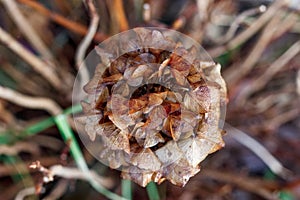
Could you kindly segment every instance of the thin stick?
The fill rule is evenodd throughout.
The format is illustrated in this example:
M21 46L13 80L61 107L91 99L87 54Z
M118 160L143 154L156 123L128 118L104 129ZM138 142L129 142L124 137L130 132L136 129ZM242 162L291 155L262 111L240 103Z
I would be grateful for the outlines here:
M42 61L32 53L30 52L16 41L10 34L5 31L0 27L0 41L29 64L39 73L48 81L52 84L52 86L58 90L62 90L61 89L62 86L61 81L57 75L53 70L47 63Z
M217 57L223 54L224 52L229 51L235 48L246 41L250 38L262 28L273 16L277 14L278 10L282 7L287 4L287 0L277 0L268 8L266 12L260 16L257 20L252 23L249 28L248 28L241 33L235 37L226 45L217 47L213 49L208 50L208 51L212 57Z
M99 16L93 3L91 0L88 0L87 3L90 13L91 20L87 34L84 38L79 45L78 49L77 49L75 57L77 68L79 70L79 74L81 79L82 87L88 82L89 78L89 73L84 61L85 54L97 30L97 28L99 24Z
M269 7L266 12L255 21L251 24L251 26L228 43L228 48L231 49L235 48L237 46L247 40L251 37L268 21L275 15L282 6L287 4L287 0L278 0Z
M113 4L115 13L118 23L120 30L123 31L128 30L129 28L128 22L125 14L122 0L113 0Z
M93 180L97 181L100 184L104 186L109 188L113 187L114 184L111 178L105 178L100 176L95 172L90 170L86 171L78 170L80 169L76 168L65 167L61 165L55 165L50 167L49 169L41 165L39 161L38 161L31 163L32 164L28 167L32 169L37 169L41 172L47 177L46 182L48 181L52 181L54 180L54 176L57 176L62 177L68 179L76 179L88 181L90 180L90 177L93 177Z
M47 94L47 92L44 88L42 83L39 81L35 81L35 78L31 77L32 78L28 79L28 74L23 73L22 71L18 70L10 63L3 63L2 66L3 67L2 70L6 72L8 74L18 83L23 83L18 85L18 89L22 92L24 92L30 94L34 96L38 95L43 96Z
M28 168L26 167L23 168L22 166L25 165L22 163L17 163L16 162L15 167L13 167L10 165L6 165L0 164L0 177L9 176L16 174L23 173L28 173ZM60 163L60 161L61 161L59 157L55 156L56 157L42 157L40 158L40 162L42 162L44 166L51 166ZM27 166L29 166L32 162L33 161L27 162L29 161L25 161L25 164Z
M280 21L281 16L277 15L268 23L268 24L264 29L263 33L262 34L254 47L248 56L245 60L241 65L241 66L237 68L236 65L231 66L224 74L224 77L226 77L228 86L230 88L235 84L247 74L248 74L255 65L257 61L261 56L267 46L271 40L273 35L278 28L280 27L281 23L279 23Z
M114 200L119 200L123 199L123 198L116 194L108 190L104 187L96 180L95 180L93 175L91 174L87 164L78 144L73 132L68 123L67 120L66 116L63 114L61 114L55 117L55 121L59 130L60 130L62 136L65 142L70 141L70 151L78 167L87 177L89 182L94 189L108 198Z
M16 155L20 152L26 152L30 153L34 155L38 155L39 153L39 149L38 145L34 143L24 142L17 142L16 144L12 145L0 145L0 155L4 154L5 155Z
M26 18L21 12L18 6L15 1L16 0L2 0L2 2L9 14L20 30L25 36L27 39L36 50L38 52L43 56L45 60L48 60L53 61L54 59L53 55L51 53L48 49L44 42L41 39L30 23L26 20Z
M28 196L34 195L36 191L35 188L36 187L28 187L30 188L21 189L23 190L19 191L15 198L15 200L23 200Z
M297 73L297 74L296 80L297 92L300 98L300 68Z
M283 67L287 65L289 61L297 55L300 51L300 40L293 45L287 51L271 64L263 74L253 81L253 83L246 86L245 87L241 92L239 96L237 97L238 101L243 102L252 94L257 91L261 89L271 80L274 75L280 71Z
M273 173L285 179L286 179L291 175L291 171L286 168L272 155L269 152L266 148L247 134L240 130L233 127L227 123L225 123L225 128L228 132L228 136L233 138L240 143L249 149L255 154L271 169Z
M252 178L247 178L238 175L214 170L210 169L204 169L202 173L203 173L203 175L214 179L220 181L224 181L224 182L233 184L247 191L251 192L260 196L264 198L264 199L273 200L278 200L278 199L275 194L274 194L264 187L260 181Z
M54 165L49 168L53 176L58 176L69 179L78 179L88 181L90 181L90 177L94 177L92 178L101 185L107 188L112 188L114 184L113 180L111 178L107 178L99 176L97 173L91 170L89 171L90 175L85 172L78 169L79 168L74 168L64 167L60 165Z
M86 35L79 45L79 46L76 53L76 60L78 70L80 66L80 65L85 63L83 63L83 62L86 51L92 40L97 30L97 29L99 22L99 16L94 5L91 0L88 0L87 3L90 13L91 21Z
M284 21L284 23L282 23L281 28L276 30L275 34L274 34L272 39L274 40L275 39L279 38L281 36L285 33L292 29L294 27L295 27L298 20L298 15L294 13L292 13L288 15Z
M67 190L69 185L69 182L70 181L62 179L64 180L61 180L55 185L53 190L50 193L50 194L45 197L44 200L54 200L61 199L61 198Z
M233 38L241 23L242 23L246 20L245 19L256 14L262 13L266 11L266 6L262 5L257 8L253 8L245 11L238 15L232 23L229 28L227 32L224 36L221 37L216 39L216 42L221 43L225 43L232 39Z
M2 98L6 100L21 106L28 108L36 109L40 109L48 111L51 115L56 115L62 112L62 111L58 104L51 99L47 98L39 97L33 97L24 95L13 90L5 87L0 86L0 98Z
M58 24L70 30L75 33L82 35L86 35L88 31L88 28L85 26L76 22L70 20L56 13L51 12L51 11L46 8L41 4L36 1L28 0L17 0L20 2L34 9L43 15L49 18ZM108 36L102 33L99 32L95 34L94 40L100 42L108 38Z
M282 113L281 113L275 117L274 117L265 123L268 129L271 130L278 130L278 129L281 125L286 123L298 117L300 113L300 109L298 107Z

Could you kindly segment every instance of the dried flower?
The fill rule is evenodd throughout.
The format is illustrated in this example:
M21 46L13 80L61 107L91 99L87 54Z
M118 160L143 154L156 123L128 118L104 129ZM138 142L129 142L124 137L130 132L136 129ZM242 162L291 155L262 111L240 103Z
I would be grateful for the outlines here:
M119 35L96 49L101 61L98 65L93 79L84 87L89 96L89 103L83 103L85 115L85 129L91 141L101 142L98 148L98 158L112 168L119 168L122 172L122 177L132 180L144 187L151 181L161 182L166 179L175 185L184 186L190 178L200 171L199 163L204 160L206 156L224 146L220 127L223 108L226 103L226 86L220 74L220 66L212 62L200 53L199 46L183 36L183 40L179 40L177 32L163 29L159 30L144 28L138 28ZM192 45L186 47L187 43Z

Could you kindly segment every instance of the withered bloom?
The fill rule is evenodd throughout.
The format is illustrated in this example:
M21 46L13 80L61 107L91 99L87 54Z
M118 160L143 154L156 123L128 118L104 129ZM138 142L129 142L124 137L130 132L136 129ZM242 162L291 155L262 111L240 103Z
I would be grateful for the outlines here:
M138 28L125 33L120 34L96 49L100 62L97 67L93 78L84 88L89 96L89 101L82 103L85 115L85 128L90 140L94 142L93 148L97 150L98 158L112 168L122 170L122 177L132 180L142 186L146 186L151 180L160 183L166 179L177 186L184 186L190 178L200 171L199 163L209 154L214 152L224 146L221 127L226 99L226 86L220 74L220 66L210 61L197 44L184 36L179 37L177 32L163 29L158 30L145 28Z

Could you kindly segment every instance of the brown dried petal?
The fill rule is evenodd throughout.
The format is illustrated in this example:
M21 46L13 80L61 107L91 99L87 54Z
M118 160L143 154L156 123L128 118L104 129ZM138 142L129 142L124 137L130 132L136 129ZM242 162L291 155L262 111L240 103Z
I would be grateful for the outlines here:
M161 164L157 157L156 156L149 148L146 148L141 151L143 152L136 153L135 152L131 159L131 163L136 166L142 169L148 170L155 171L159 170L161 166Z
M152 63L156 63L156 57L153 55L149 53L143 53L141 54L136 57L135 57L134 61L138 64L145 64Z
M165 145L159 149L155 151L155 153L159 159L163 164L165 166L167 166L171 164L176 162L177 161L183 156L181 151L178 147L176 142L174 141L170 141Z
M171 59L170 62L171 67L179 71L182 75L186 77L189 73L189 71L191 67L190 63L185 59L184 60L184 56L188 54L188 52L182 47L177 47L174 52L171 54L170 59Z
M171 69L172 76L174 77L176 81L176 85L174 86L178 87L178 85L183 86L185 86L187 88L189 87L189 83L188 82L184 75L180 74L182 73L176 69Z
M103 78L101 82L102 83L115 83L121 79L123 77L122 74L118 73L116 74L114 74L108 77Z
M153 133L154 132L151 130L149 131L148 132L147 130L146 135L147 133L146 138L144 142L144 148L149 148L154 146L158 144L158 143L162 143L165 142L164 138L162 137L160 133ZM152 133L148 133L151 132L152 132Z
M96 52L100 57L102 62L105 66L109 66L110 64L114 59L114 55L110 53L109 54L105 48L105 50L97 46L95 48Z
M163 124L164 120L167 116L167 114L163 106L159 105L155 107L151 110L151 111L148 116L148 119L146 123L146 127L149 129L151 129L160 130Z
M129 102L129 111L130 115L132 113L134 113L144 108L145 108L145 107L148 103L149 102L139 99L130 99Z
M195 168L190 165L189 164L186 159L180 159L171 165L165 168L164 167L163 173L166 174L166 178L173 184L183 187L188 181L189 179L200 171L200 169L198 166L196 167Z
M127 168L126 168L123 170L121 175L123 179L127 179L131 180L140 185L143 187L146 187L148 183L152 181L152 176L156 173L142 170L135 166L131 166Z
M171 135L174 140L177 141L180 139L182 139L192 136L194 132L194 126L192 126L191 121L193 124L194 119L193 118L189 120L188 118L181 118L178 116L179 117L174 117L170 119L170 125Z
M188 81L192 84L196 83L201 81L202 75L200 73L196 73L196 74L191 75L187 77Z
M141 65L137 67L132 74L131 77L132 78L134 79L139 77L143 77L145 73L148 68L148 66L146 65Z
M127 153L130 153L130 146L128 137L126 133L117 129L114 132L110 133L105 133L102 135L103 137L104 142L110 149L115 150L123 150Z
M192 167L196 167L201 161L205 159L207 155L211 152L211 149L213 149L215 145L216 144L208 140L199 138L187 138L189 139L182 140L178 142L178 146L184 154L184 155L188 162Z
M206 112L203 108L202 110L199 104L195 99L195 96L191 93L189 93L185 95L183 104L185 108L195 113L199 113L201 111L202 113Z
M96 100L92 101L92 104L96 109L102 110L102 107L103 103L107 102L107 100L109 96L109 92L107 87L104 87L95 91L96 92L94 97L96 98L94 99ZM94 103L94 101L95 101L95 105L93 105Z
M149 100L148 105L149 107L154 106L161 105L166 98L167 96L167 92L162 92L160 93L153 93L149 94Z
M195 94L196 99L195 99L198 103L199 104L201 109L204 109L200 111L200 113L207 112L209 110L211 103L210 91L208 87L206 86L199 86L199 87L194 90L193 89L193 94Z
M108 161L110 168L116 169L122 166L122 165L126 165L126 164L123 153L122 151L115 151L107 148L102 151L101 152L100 157Z

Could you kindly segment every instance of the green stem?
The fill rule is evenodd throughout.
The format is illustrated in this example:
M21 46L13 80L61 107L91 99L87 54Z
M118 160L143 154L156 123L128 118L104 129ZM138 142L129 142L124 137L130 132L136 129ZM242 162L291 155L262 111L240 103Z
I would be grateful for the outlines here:
M82 153L72 130L68 123L66 115L62 114L57 116L54 119L57 126L65 142L69 142L70 144L70 150L73 157L79 169L87 173L88 174L90 174L90 172L87 165L85 161ZM117 200L124 199L116 194L111 192L102 186L97 182L93 180L93 177L90 177L90 183L94 189L108 198L113 200Z
M37 134L55 125L54 117L49 117L49 118L42 120L34 124L29 126L23 130L22 130L20 134L16 135L12 132L14 131L8 131L0 133L0 144L7 144L12 143L19 139L23 139L23 138ZM82 111L81 105L80 104L76 104L78 105L75 105L66 109L63 113L66 115L74 114L78 113Z
M160 200L160 197L157 186L156 185L154 182L150 182L146 187L146 188L148 195L149 199L152 200Z
M122 196L127 199L131 200L132 198L132 184L130 180L123 179L122 182Z

